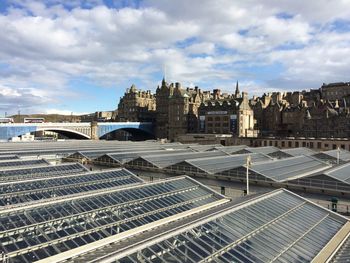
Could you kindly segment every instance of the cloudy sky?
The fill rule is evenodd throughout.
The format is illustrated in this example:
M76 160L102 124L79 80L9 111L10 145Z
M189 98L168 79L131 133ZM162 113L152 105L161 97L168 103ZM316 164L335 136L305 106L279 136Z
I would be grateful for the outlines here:
M133 82L140 88L155 90L165 71L167 82L180 82L185 86L198 86L204 89L220 88L225 91L233 91L236 80L240 81L241 89L255 95L274 90L299 90L319 87L325 82L350 81L350 0L273 0L214 0L147 0L143 1L121 0L41 0L0 0L0 115L17 113L18 109L23 113L82 113L115 109L119 98Z

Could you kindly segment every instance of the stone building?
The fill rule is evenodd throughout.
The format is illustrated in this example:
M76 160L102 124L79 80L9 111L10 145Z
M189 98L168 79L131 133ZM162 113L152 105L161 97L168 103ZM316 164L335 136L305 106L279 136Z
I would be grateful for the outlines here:
M326 84L324 82L320 89L321 94L321 98L325 100L331 100L329 101L339 100L343 99L345 96L349 96L350 94L350 82L340 82L336 83L332 83Z
M127 89L124 95L120 100L118 107L118 112L117 121L123 122L126 121L154 121L155 118L156 102L155 96L152 94L150 90L144 91L137 89L135 85L133 85L128 89Z
M281 123L279 133L282 136L291 136L301 134L302 132L305 118L307 118L309 113L305 104L306 103L299 103L298 105L288 106L284 107L281 112Z
M182 89L180 83L176 83L172 96L168 100L169 113L168 116L168 138L172 140L175 139L177 135L187 133L188 120L189 106L189 101L190 97L184 89Z
M156 93L157 114L155 125L156 123L156 134L157 138L166 138L173 140L179 135L197 131L198 115L198 108L201 102L210 96L210 93L201 91L198 87L193 88L182 88L180 83L175 83L167 84L163 78L161 86L157 88Z
M82 115L80 117L80 121L83 122L94 122L92 121L101 122L107 122L115 120L113 119L115 111L98 111L98 112Z
M260 137L273 136L282 137L287 136L325 138L350 137L350 118L348 105L350 105L350 83L341 82L339 83L323 84L320 89L312 89L308 91L279 93L264 94L262 97L251 100L250 104L253 110L257 125L256 129L260 131Z
M313 106L308 108L308 114L305 118L303 128L302 128L304 137L325 138L346 138L350 137L350 115L349 108L345 107L340 107L337 103L333 103L326 101L321 100L318 104L314 104Z
M218 108L215 112L222 111L230 112L225 116L220 116L222 125L219 131L217 128L216 132L227 133L232 133L230 123L238 123L243 125L235 127L235 135L237 131L237 136L247 136L253 128L254 124L253 116L253 112L250 107L247 95L243 98L239 90L237 81L234 95L222 93L220 89L214 89L212 93L208 91L203 91L197 87L193 88L183 88L180 83L175 83L167 84L163 78L161 86L157 88L156 93L157 116L156 119L156 134L157 138L167 138L174 141L178 136L188 133L194 133L203 132L200 126L205 115L200 115L200 106L204 109L203 103L210 102L209 104L214 104ZM232 119L234 114L236 114L236 119L243 117L242 122ZM231 102L232 99L237 101ZM218 102L217 106L214 102Z
M174 140L179 136L190 133L213 134L232 134L238 137L256 137L258 132L260 137L268 136L285 137L308 137L323 138L350 137L350 82L323 84L321 88L307 91L283 92L276 92L265 94L260 97L254 97L250 101L246 92L241 93L237 82L235 92L231 94L223 93L218 88L211 91L203 91L197 87L193 88L183 88L180 83L173 83L169 84L163 79L161 85L157 87L155 96L149 91L139 91L134 85L125 93L118 106L118 121L154 121L156 129L156 137Z
M211 133L224 134L232 134L239 137L255 137L256 133L254 130L254 113L249 104L248 95L247 93L243 92L241 98L237 84L235 95L225 99L217 99L215 96L211 101L202 102L198 110L199 114L199 132L211 134Z
M170 84L166 83L165 79L163 78L160 88L159 85L156 90L156 119L155 123L156 129L156 137L159 138L169 138L169 99L173 94L174 89L173 85L168 85Z
M179 135L185 134L189 132L196 132L198 127L197 128L198 118L198 108L203 100L204 100L200 90L197 86L193 89L188 88L184 89L182 88L180 83L175 83L175 86L173 94L169 99L169 117L168 121L169 129L169 139L175 139Z

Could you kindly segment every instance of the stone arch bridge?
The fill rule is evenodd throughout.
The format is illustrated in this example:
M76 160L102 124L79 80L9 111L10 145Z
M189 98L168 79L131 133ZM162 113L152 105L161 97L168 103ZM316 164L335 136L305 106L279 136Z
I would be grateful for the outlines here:
M7 140L13 137L17 137L24 134L39 131L52 131L60 133L67 135L73 135L76 137L83 139L95 139L95 140L106 137L106 135L118 130L122 130L130 132L132 134L136 134L143 135L148 138L154 137L153 124L150 122L94 122L90 123L24 123L4 124L0 124L0 140Z

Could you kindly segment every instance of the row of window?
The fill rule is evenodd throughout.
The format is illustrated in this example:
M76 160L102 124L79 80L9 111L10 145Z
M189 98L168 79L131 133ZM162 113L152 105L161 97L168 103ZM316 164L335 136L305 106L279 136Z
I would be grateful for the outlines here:
M212 120L219 121L229 121L229 116L225 116L219 117L221 116L218 116L214 117L207 117L208 122L209 121L214 121Z
M339 144L341 145L319 142L315 142L301 141L303 142L295 141L277 141L265 140L260 142L260 146L273 146L277 147L281 146L282 148L286 147L291 148L306 147L311 148L322 149L326 148L327 149L337 149L338 147L342 149L346 149L346 145L344 144ZM348 146L348 150L350 150L350 143Z
M215 122L217 123L208 123L207 126L210 127L214 127L212 126L217 127L229 127L229 123L225 122L226 123Z

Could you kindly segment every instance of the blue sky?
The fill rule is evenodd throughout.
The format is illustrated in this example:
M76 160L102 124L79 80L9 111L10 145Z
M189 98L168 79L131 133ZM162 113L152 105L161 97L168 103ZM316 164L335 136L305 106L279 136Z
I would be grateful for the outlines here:
M242 90L247 91L251 96L273 91L289 91L321 87L323 82L349 81L350 63L350 0L267 1L203 0L146 0L142 1L122 0L73 0L69 1L51 0L44 1L26 0L6 0L0 2L0 26L2 30L0 37L0 115L16 113L19 109L24 113L87 113L102 110L114 110L125 89L134 84L140 88L154 91L165 73L168 82L181 82L183 86L198 86L203 89L219 88L227 92L232 92L238 79Z

